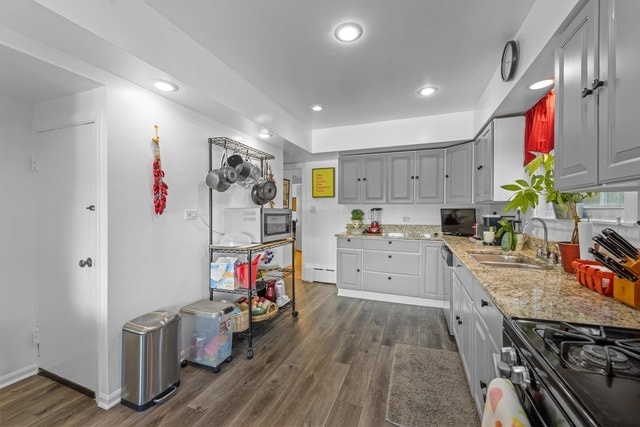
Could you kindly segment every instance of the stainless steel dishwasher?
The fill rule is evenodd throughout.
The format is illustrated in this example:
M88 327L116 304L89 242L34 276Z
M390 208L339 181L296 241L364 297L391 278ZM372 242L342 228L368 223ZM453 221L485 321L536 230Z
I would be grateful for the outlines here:
M453 322L451 278L453 263L453 255L450 249L444 244L440 247L441 259L441 275L443 283L443 290L445 298L444 302L445 304L443 309L446 322L450 336L453 335Z

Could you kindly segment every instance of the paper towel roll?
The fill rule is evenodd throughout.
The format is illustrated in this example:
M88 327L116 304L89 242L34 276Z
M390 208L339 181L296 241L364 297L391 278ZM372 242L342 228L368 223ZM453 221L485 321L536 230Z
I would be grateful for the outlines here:
M594 259L593 255L588 252L588 248L592 246L593 228L593 223L589 222L578 222L578 233L579 241L580 259Z

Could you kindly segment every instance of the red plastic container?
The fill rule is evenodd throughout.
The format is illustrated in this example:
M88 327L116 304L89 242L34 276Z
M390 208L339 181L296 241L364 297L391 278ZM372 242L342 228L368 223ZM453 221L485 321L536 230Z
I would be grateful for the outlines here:
M579 259L573 261L572 265L575 271L577 281L582 285L594 291L607 296L613 296L613 279L615 275L613 272L596 261L590 260Z
M235 273L237 286L241 288L248 289L249 285L248 268L249 263L245 262L237 265ZM258 254L251 263L251 285L254 286L255 285L258 269L258 264L262 254Z

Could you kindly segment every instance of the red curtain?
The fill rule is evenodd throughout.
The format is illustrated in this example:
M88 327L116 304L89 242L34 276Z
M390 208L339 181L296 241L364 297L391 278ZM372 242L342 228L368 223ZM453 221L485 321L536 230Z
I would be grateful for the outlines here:
M552 89L530 109L525 114L525 141L524 166L536 157L537 153L547 153L554 149L554 92Z

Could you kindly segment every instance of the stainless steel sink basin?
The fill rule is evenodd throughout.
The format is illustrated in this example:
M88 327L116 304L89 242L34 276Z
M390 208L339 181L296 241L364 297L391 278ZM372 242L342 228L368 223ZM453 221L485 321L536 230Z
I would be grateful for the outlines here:
M480 263L484 265L496 267L521 268L542 269L542 266L528 259L528 258L516 255L491 254L481 253L472 253L469 255Z

